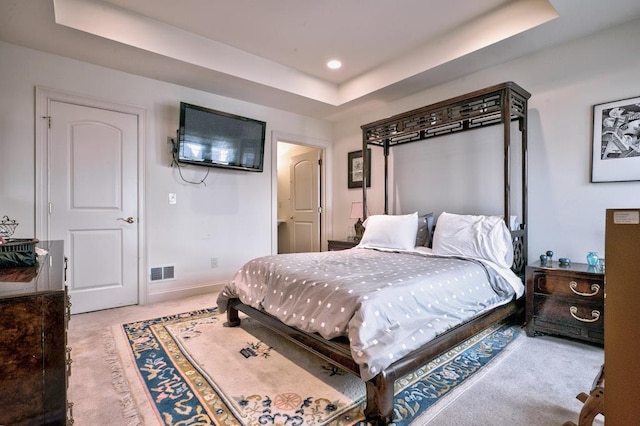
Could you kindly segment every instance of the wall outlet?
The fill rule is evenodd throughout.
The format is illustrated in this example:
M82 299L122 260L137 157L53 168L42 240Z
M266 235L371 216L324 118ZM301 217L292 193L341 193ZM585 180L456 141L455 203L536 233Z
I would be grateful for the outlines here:
M168 197L168 201L170 205L175 205L177 202L177 195L174 193L169 193Z
M210 261L211 261L211 268L218 268L218 258L214 257L212 257Z

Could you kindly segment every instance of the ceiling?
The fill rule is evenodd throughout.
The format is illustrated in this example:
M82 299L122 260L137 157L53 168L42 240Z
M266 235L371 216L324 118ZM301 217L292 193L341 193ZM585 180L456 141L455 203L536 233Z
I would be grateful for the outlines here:
M482 69L640 17L640 2L636 0L421 0L270 0L0 0L0 40L79 60L258 104L329 120L336 120L464 76ZM329 70L325 64L330 59L340 59L344 66L338 70Z

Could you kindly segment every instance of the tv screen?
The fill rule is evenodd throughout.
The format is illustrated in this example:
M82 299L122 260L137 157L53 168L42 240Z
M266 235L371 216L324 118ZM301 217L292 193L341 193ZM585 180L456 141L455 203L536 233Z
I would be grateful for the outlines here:
M177 162L208 166L262 172L263 164L266 123L261 121L239 116L181 102L180 107L180 120L177 153Z

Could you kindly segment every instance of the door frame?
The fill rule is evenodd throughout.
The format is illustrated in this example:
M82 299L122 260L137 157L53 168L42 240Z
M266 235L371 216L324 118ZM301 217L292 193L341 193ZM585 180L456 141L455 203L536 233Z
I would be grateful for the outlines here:
M320 251L326 251L328 236L332 235L332 221L328 219L332 213L333 164L332 146L330 141L302 136L274 130L271 133L271 161L272 165L271 170L272 195L271 210L272 221L271 242L271 251L273 255L278 253L278 177L277 168L278 164L277 151L277 142L284 142L297 145L302 145L322 150L322 159L323 163L321 168L320 187L321 204L322 212L320 216Z
M49 167L50 163L49 152L48 125L48 115L50 103L55 101L119 112L137 116L138 126L138 142L137 151L138 157L137 172L138 186L137 190L138 228L137 238L138 242L137 265L138 269L138 304L143 305L147 303L148 298L146 272L146 249L145 230L146 226L145 197L145 170L146 122L147 110L140 107L112 102L107 100L89 97L59 90L36 86L35 99L35 198L35 233L38 238L45 240L49 239L48 205L49 201Z

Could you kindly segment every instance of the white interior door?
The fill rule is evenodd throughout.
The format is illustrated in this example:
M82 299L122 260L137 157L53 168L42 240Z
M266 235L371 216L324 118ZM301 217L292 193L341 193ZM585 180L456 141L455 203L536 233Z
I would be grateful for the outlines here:
M309 152L291 157L290 164L291 193L292 249L293 253L320 251L320 190L319 186L320 166L320 150L313 150Z
M49 137L49 239L64 240L66 257L70 260L67 278L73 313L86 312L138 303L138 146L138 120L137 115L53 100L49 105L50 124Z

